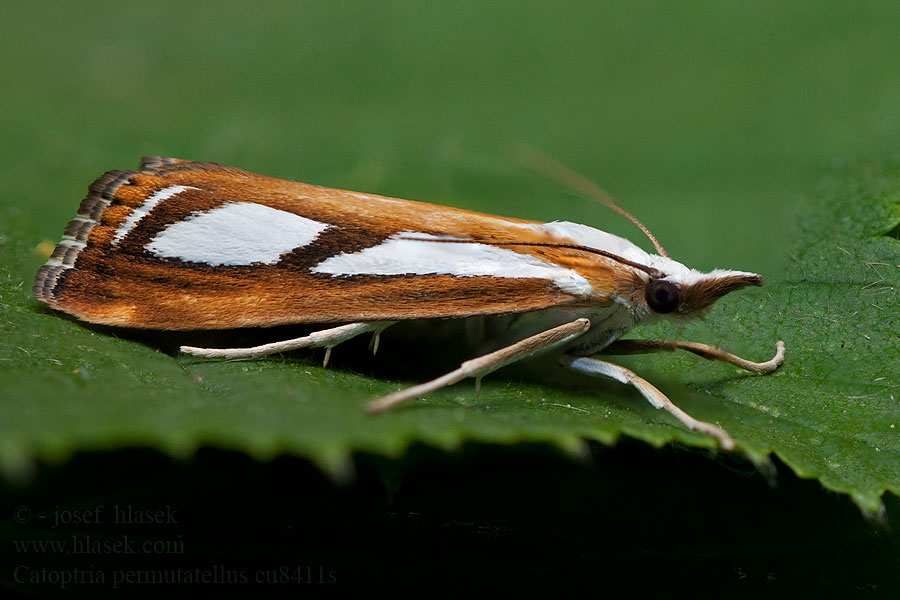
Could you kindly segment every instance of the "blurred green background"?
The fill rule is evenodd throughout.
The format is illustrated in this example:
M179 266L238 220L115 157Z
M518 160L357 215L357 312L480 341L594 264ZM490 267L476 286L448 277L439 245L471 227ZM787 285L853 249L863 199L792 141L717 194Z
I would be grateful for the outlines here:
M542 219L579 219L636 237L628 224L588 202L568 199L556 185L517 171L506 149L510 142L530 143L598 181L669 244L670 253L697 267L729 266L772 272L784 257L784 236L791 221L790 205L816 183L823 167L840 158L896 153L900 121L897 108L900 97L900 7L895 3L501 2L399 2L121 3L3 3L0 191L4 227L55 240L88 181L109 168L134 168L138 155L151 153L222 162L281 177ZM29 216L35 207L46 217L36 224Z
M793 224L830 166L856 160L896 157L900 133L900 5L895 2L371 2L154 2L3 2L0 11L0 259L13 277L28 283L43 259L32 249L45 238L55 242L90 181L109 168L135 168L141 154L158 154L224 163L275 176L534 219L580 221L627 236L647 247L630 224L518 166L508 148L513 143L531 144L597 181L655 232L675 258L699 269L722 267L756 271L777 279L788 259ZM603 562L608 570L637 575L642 558L657 560L674 530L660 528L657 545L623 550L633 562L615 563L615 549L597 550L598 540L571 533L520 534L530 513L520 506L496 552L548 545L558 553L540 573L586 575ZM471 547L484 543L485 533L444 505L435 521L368 522L362 531L389 536L412 529L404 541L459 549L451 558L470 576L520 575L525 556L482 572L465 561ZM820 522L842 532L845 548L859 548L848 573L871 569L865 576L834 576L848 591L886 580L883 573L898 566L896 536L875 543L853 510L828 500L809 514L809 532ZM738 567L717 556L718 583L736 583L755 593L784 581L772 573L790 572L792 585L824 586L821 573L753 560L753 550ZM688 472L684 479L712 494L722 482L695 461L670 456L629 458L629 447L599 457L644 470L653 461ZM486 477L482 461L474 460L447 479L477 497ZM44 485L61 494L95 468L88 462L68 473L51 470ZM152 463L161 486L211 476L204 462L168 482L168 467ZM820 502L817 489L790 487L784 495L799 520L802 501ZM243 465L238 473L267 493L285 493L265 473ZM431 481L409 510L435 505L441 482ZM359 477L390 482L390 466L378 462ZM584 473L576 469L560 488L576 493ZM611 481L633 481L636 476L625 467L612 467ZM355 489L331 490L353 512ZM775 501L768 491L756 489L750 500L760 505ZM774 537L786 556L809 551ZM707 536L695 551L701 556L720 541ZM126 472L129 455L108 466L111 473ZM9 492L13 498L45 489L38 486ZM328 487L309 474L297 484ZM675 565L690 572L693 562L683 554ZM680 477L669 475L670 490L677 495ZM352 565L349 550L329 549ZM130 481L132 498L148 492ZM545 464L540 474L557 473L559 466ZM428 453L416 466L441 461ZM437 561L429 566L436 573L448 563Z

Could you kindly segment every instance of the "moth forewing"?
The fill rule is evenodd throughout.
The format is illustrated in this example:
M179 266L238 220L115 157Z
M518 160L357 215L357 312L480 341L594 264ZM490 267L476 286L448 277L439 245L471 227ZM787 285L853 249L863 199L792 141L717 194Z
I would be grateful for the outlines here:
M687 416L653 386L630 371L585 355L619 348L629 353L681 349L757 372L771 371L784 361L783 343L772 360L757 364L702 344L664 341L617 340L638 322L657 317L689 317L703 311L722 295L763 281L759 275L737 271L696 272L669 258L654 237L659 255L649 254L626 239L587 226L563 221L544 223L281 180L215 164L147 156L140 171L110 171L95 181L48 262L36 273L34 296L52 307L89 323L158 330L228 329L302 323L323 326L307 336L254 348L208 349L185 346L182 351L204 357L253 357L300 348L326 348L326 360L335 345L366 332L377 336L393 323L479 318L493 321L492 351L467 361L452 373L370 404L372 412L470 377L477 379L499 367L545 352L556 352L562 366L587 374L607 376L634 385L655 407L666 409L689 428L713 435L725 449L735 444L723 429Z

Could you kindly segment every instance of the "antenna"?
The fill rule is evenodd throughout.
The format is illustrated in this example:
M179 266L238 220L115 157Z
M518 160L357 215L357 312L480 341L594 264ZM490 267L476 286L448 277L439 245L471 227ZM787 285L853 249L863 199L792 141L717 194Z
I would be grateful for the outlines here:
M623 216L639 227L651 241L660 255L665 257L669 256L655 236L637 218L618 206L609 194L593 181L582 175L530 145L518 143L514 145L514 151L519 155L520 162L525 166L544 175L549 178L565 185L574 191L587 198L601 203L610 209Z

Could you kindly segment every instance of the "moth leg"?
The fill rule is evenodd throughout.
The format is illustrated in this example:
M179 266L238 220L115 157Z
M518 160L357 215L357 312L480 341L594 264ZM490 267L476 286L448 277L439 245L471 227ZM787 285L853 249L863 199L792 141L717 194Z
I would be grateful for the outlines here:
M527 338L494 352L463 362L459 368L433 380L388 395L369 403L367 413L378 413L406 400L418 397L456 383L466 378L472 377L476 379L476 389L480 389L480 382L482 377L504 366L532 356L540 352L550 350L574 339L586 332L591 325L588 319L582 318L574 321L545 331Z
M728 433L716 425L695 419L677 406L666 396L654 386L628 369L609 362L587 357L576 357L569 355L564 355L559 359L562 365L577 372L594 376L605 376L626 384L632 384L655 408L666 410L691 430L708 434L716 438L723 450L730 450L735 447L735 443Z
M374 332L373 336L370 341L369 348L373 356L376 355L378 350L380 346L380 338L383 328Z
M385 329L394 323L393 321L379 321L377 322L353 323L332 328L313 332L307 336L248 348L237 348L215 349L181 346L180 351L184 353L207 358L254 358L276 353L303 348L311 348L326 347L325 365L326 365L332 348L341 343L362 334L369 333L379 334Z
M680 349L690 352L707 359L725 362L754 373L768 373L778 368L783 362L785 358L785 345L783 341L778 341L776 345L776 352L773 358L764 362L752 362L713 346L700 343L658 339L629 339L627 340L619 340L602 349L602 354L614 354L618 355L673 351Z

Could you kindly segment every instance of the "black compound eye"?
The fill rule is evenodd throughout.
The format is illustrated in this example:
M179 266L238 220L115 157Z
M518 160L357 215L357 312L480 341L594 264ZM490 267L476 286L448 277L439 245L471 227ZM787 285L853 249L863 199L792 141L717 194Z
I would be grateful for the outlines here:
M665 314L673 312L679 305L680 299L679 288L673 283L669 281L657 279L649 282L645 288L645 298L650 308L656 313Z

